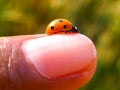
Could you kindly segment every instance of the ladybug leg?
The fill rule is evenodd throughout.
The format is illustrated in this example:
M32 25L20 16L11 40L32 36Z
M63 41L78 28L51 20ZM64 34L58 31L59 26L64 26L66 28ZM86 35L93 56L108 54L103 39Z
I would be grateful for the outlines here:
M66 34L68 31L65 31Z

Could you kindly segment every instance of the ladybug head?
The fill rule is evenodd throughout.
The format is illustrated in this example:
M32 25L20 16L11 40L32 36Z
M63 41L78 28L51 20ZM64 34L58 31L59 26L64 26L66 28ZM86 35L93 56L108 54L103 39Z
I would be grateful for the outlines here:
M78 32L78 28L76 26L72 25L72 32Z

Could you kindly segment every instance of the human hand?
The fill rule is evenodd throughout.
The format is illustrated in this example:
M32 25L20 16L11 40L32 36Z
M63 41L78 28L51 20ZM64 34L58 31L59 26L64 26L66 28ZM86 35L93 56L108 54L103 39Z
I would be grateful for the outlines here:
M47 36L43 34L39 35L29 35L23 36L5 37L1 37L0 40L0 90L75 90L87 83L92 77L95 71L96 67L96 52L95 48L93 44L86 36L79 34L74 33L76 34L63 34Z

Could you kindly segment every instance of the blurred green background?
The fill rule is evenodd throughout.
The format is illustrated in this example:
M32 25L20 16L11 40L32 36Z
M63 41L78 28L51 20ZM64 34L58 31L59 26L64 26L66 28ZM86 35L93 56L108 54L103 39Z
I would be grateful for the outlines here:
M97 69L95 74L91 81L86 85L79 90L120 90L120 0L0 0L0 36L9 36L25 34L35 34L44 33L46 27L48 23L57 18L65 18L71 21L75 25L79 28L79 32L86 35L87 36L92 39L97 49L98 61Z

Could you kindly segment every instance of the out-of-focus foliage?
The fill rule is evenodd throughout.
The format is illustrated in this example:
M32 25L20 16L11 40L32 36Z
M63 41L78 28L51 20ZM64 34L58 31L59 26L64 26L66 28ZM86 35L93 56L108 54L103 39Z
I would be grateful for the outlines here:
M79 32L84 34L90 38L92 39L96 46L97 50L98 60L98 64L97 69L95 75L91 81L80 90L120 90L120 0L0 0L0 36L16 35L25 34L31 34L44 33L46 26L50 21L55 19L58 18L65 18L71 21L79 28Z

